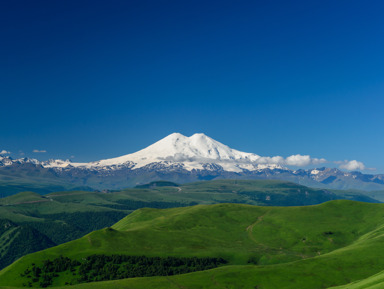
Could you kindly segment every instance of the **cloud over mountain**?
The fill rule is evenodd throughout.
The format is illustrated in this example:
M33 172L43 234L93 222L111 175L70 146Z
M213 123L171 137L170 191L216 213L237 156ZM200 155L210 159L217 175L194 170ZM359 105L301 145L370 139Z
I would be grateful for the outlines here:
M296 154L297 155L292 155L286 158L280 157L282 156L266 157L261 157L255 161L256 163L261 164L275 164L279 165L296 166L300 166L298 167L313 165L319 164L328 162L327 161L327 160L323 158L319 159L320 158L313 158L308 155L304 155Z
M80 163L68 161L54 160L43 162L43 166L52 168L57 167L64 168L68 166L71 167L94 169L106 167L129 167L132 169L138 169L146 166L155 164L163 166L176 166L190 171L195 170L204 170L207 164L221 166L223 170L233 172L254 171L268 167L275 168L286 169L286 167L304 167L315 166L326 163L334 163L338 164L340 169L351 170L365 170L369 169L361 162L354 160L337 161L335 162L329 161L324 158L315 158L308 155L296 154L285 157L279 156L261 156L254 153L249 153L236 150L229 147L209 137L202 133L197 133L189 137L183 135L179 133L173 133L149 146L137 152L110 159L106 159L88 163ZM34 149L32 153L46 153L46 150L38 149ZM4 150L0 153L5 154L10 152Z
M45 153L48 151L44 150L41 150L35 149L34 148L33 153Z
M180 183L220 178L233 179L278 179L292 181L307 185L318 187L327 187L337 189L383 190L384 184L384 175L363 174L359 172L347 172L334 168L329 167L336 164L341 169L350 171L363 170L373 170L357 160L331 161L321 158L315 158L308 155L296 154L284 157L280 156L262 156L233 149L201 133L188 137L178 133L174 133L137 152L114 158L106 159L87 163L75 162L68 160L50 159L46 161L42 161L32 158L13 159L7 155L0 156L0 169L12 166L14 170L21 168L29 170L39 178L52 173L54 178L59 177L82 186L88 186L95 189L118 189L136 185L144 180L148 182L162 179ZM35 149L35 153L42 153L46 151ZM323 166L317 166L324 163L328 163ZM0 151L3 153L7 150Z
M351 171L356 170L364 170L366 169L365 165L361 162L356 160L350 160L352 161L335 162L339 164L339 168L349 170Z

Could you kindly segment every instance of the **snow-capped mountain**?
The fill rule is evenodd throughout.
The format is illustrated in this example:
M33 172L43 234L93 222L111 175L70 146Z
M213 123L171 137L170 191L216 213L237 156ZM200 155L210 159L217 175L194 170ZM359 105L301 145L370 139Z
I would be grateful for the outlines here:
M218 142L203 134L195 134L190 137L187 137L179 133L173 133L148 147L135 153L116 158L104 160L89 164L92 166L109 166L120 165L128 163L134 163L133 169L141 168L149 164L158 162L169 163L181 163L185 169L190 171L194 169L204 169L203 164L210 163L220 164L224 170L228 171L241 172L243 167L255 168L251 164L260 157L254 154L241 152L230 148L222 143Z
M321 168L305 170L291 170L280 165L263 163L263 158L256 154L243 152L231 148L201 133L188 137L178 133L174 133L137 152L114 158L85 163L77 163L66 160L52 160L41 162L35 159L24 158L20 159L14 159L0 155L0 177L5 168L16 171L23 170L28 178L41 179L42 177L50 179L54 178L61 182L70 182L71 185L91 187L97 189L119 189L158 180L167 180L182 183L203 180L209 180L218 178L237 179L275 179L286 180L314 187L345 189L376 190L384 190L384 175L369 175L358 172L346 172L333 168Z
M219 165L224 171L241 173L245 170L253 171L267 168L272 169L285 169L277 164L263 165L255 163L261 156L251 153L247 153L235 150L201 133L194 134L190 138L179 133L174 133L138 152L114 158L87 163L73 163L68 160L64 161L60 160L50 160L45 162L41 162L41 165L46 168L59 168L63 169L67 168L100 169L116 169L124 167L134 170L150 165L157 164L163 167L175 167L184 169L188 171L207 169L207 164L211 164Z
M16 164L22 164L27 163L36 165L40 165L42 163L35 159L28 158L12 159L11 157L7 156L1 156L0 154L0 167L5 166L10 166Z

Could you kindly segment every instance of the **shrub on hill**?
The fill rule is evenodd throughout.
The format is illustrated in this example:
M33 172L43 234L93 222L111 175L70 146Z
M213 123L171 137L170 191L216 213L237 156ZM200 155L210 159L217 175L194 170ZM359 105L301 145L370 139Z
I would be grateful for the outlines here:
M138 256L116 255L91 255L79 261L70 259L70 258L61 256L52 260L49 259L43 260L41 267L33 264L24 271L20 276L30 278L28 285L24 283L24 287L28 286L37 285L44 288L52 285L55 278L59 277L59 273L67 272L72 272L73 278L70 284L99 281L123 279L137 277L162 276L167 276L211 269L227 263L227 261L221 258L200 258L154 257Z

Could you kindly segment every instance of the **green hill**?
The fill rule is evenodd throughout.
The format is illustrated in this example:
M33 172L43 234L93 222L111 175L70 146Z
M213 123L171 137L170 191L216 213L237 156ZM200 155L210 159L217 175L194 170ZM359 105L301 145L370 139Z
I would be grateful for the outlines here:
M56 245L55 243L46 236L35 229L25 225L20 226L8 220L0 220L0 267L2 268L11 263L15 260L29 253L44 249Z
M379 273L362 280L357 281L349 284L335 287L332 287L332 289L379 289L384 288L384 271L383 271Z
M42 195L32 192L24 192L0 199L0 220L13 222L17 226L26 230L35 230L32 235L43 237L51 242L35 242L35 238L27 238L22 242L23 246L19 246L19 240L12 238L6 243L0 241L0 252L4 255L0 264L0 269L16 260L20 256L79 238L92 231L110 226L136 209L147 207L152 208L162 208L183 207L199 204L238 203L267 206L280 206L307 205L316 204L330 200L345 198L375 202L375 200L353 192L343 191L331 192L327 190L314 189L292 183L273 180L218 180L179 185L168 182L156 182L137 188L128 189L121 191L107 191L99 192L81 191L59 192Z
M346 199L369 202L380 202L375 199L368 196L361 192L350 191L315 189L300 185L292 182L273 180L216 180L212 181L204 181L180 185L176 187L172 182L170 186L163 186L163 182L157 182L144 185L142 189L127 189L120 192L128 194L133 198L139 199L145 201L162 201L188 203L194 202L201 204L230 203L239 203L263 206L300 206L318 204L331 200L342 199Z
M320 205L301 207L263 207L235 204L202 205L190 207L161 210L157 209L139 209L109 228L93 232L77 240L26 256L0 272L0 285L21 287L32 280L23 273L33 270L33 264L40 268L48 259L52 261L62 256L83 264L90 255L110 255L142 256L164 258L170 257L185 258L224 258L228 263L217 268L193 273L172 276L136 278L76 285L72 288L107 288L112 286L124 288L261 288L265 289L286 288L325 288L348 283L366 278L381 271L384 267L384 205L363 203L342 200L328 202ZM54 286L63 286L67 283L77 283L80 275L79 264L68 270L56 273L58 277L52 277ZM110 267L120 270L118 265L109 264ZM42 277L36 282L30 285L38 285Z
M58 175L52 170L31 164L25 163L23 164L0 167L0 197L8 196L25 191L32 191L41 194L46 194L54 191L75 190L93 190L89 187L75 184Z
M37 251L79 238L92 231L106 227L111 225L132 211L126 210L120 210L92 205L73 202L71 203L59 202L50 197L44 196L31 192L23 192L6 198L0 199L0 227L2 223L7 230L2 233L0 229L0 268L3 268L22 256Z

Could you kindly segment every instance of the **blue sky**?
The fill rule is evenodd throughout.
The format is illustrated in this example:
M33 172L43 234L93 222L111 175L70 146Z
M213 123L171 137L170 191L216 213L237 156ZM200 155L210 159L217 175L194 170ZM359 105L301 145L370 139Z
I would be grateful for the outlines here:
M358 160L367 168L377 168L370 173L384 173L384 112L384 38L383 1L135 1L16 1L2 1L0 12L0 84L1 110L0 149L12 152L12 157L27 156L40 159L73 157L74 161L92 161L135 152L176 131L188 136L200 131L232 148L265 156L287 156L299 154L328 159L328 166L339 166L333 161Z

